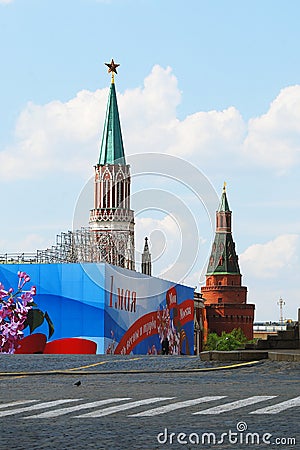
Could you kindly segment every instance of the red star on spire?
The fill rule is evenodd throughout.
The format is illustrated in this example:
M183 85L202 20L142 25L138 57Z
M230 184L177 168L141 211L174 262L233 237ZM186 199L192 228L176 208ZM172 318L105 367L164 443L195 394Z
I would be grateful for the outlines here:
M105 64L109 69L108 68L108 73L116 73L117 75L117 70L116 70L120 65L121 64L116 64L113 59L112 59L110 63L105 63Z

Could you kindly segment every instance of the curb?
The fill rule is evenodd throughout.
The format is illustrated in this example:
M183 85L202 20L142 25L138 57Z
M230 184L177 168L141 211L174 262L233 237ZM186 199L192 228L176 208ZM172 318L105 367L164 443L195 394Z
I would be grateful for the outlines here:
M273 361L281 361L296 362L300 362L300 353L281 353L269 351L268 354L268 358Z
M229 362L240 361L265 360L295 362L300 362L300 352L291 350L282 351L274 350L245 350L223 351L205 351L200 353L200 359L203 361L208 361Z
M244 350L222 351L212 350L214 351L204 351L200 353L200 359L203 361L215 361L232 362L236 361L245 362L250 362L254 360L259 360L268 359L268 351L257 351L249 350L251 351Z

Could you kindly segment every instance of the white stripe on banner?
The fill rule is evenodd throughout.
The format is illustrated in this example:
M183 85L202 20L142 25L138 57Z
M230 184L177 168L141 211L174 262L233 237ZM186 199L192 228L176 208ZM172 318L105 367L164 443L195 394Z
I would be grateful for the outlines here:
M109 415L118 412L134 408L139 406L146 405L166 400L170 400L174 398L175 397L158 397L156 398L151 398L133 402L127 403L120 405L103 409L78 416L75 417L80 418L97 417L101 417Z
M78 401L83 399L61 399L63 400L59 400L41 403L34 405L33 405L26 407L8 410L9 411L0 411L0 417L2 417L17 414L24 412L28 412L40 409L47 408L59 405L64 403Z
M23 401L18 401L2 404L0 404L0 409L9 407L14 406L22 405L32 403L39 401L40 400L21 400Z
M282 402L275 405L260 409L257 410L250 413L251 414L276 414L280 412L293 407L300 406L300 397L296 397L287 401Z
M227 412L247 406L274 398L275 396L254 396L245 399L236 401L234 402L228 403L211 408L197 412L193 413L194 415L205 414L219 414L225 412Z
M50 418L60 416L68 413L73 412L80 410L85 409L96 407L116 402L129 400L132 398L111 398L109 399L81 404L69 407L62 408L44 412L42 413L26 417L26 419L39 418Z
M211 396L207 397L203 397L185 401L179 402L174 403L160 407L154 408L146 411L131 415L128 417L149 417L158 415L168 413L168 412L195 405L201 403L217 400L227 397L225 396Z

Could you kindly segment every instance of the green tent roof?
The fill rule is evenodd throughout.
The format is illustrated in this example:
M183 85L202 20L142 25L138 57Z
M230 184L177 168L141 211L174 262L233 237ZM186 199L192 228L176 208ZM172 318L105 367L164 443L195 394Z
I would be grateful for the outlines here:
M106 115L102 139L101 147L100 152L99 165L112 164L120 164L125 165L126 163L120 123L117 101L116 94L115 85L112 81L110 88L109 96L107 106Z
M238 257L236 253L235 246L231 233L216 233L215 238L213 245L208 267L207 271L207 275L222 273L223 274L240 274L240 271L238 261Z

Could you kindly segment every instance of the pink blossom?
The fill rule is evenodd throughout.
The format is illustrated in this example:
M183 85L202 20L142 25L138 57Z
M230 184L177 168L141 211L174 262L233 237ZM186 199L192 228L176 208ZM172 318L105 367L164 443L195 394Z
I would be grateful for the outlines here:
M21 298L24 306L27 306L27 304L33 301L32 296L30 292L31 291L26 292L22 293Z
M23 271L19 271L18 274L19 279L18 288L19 290L22 289L25 284L30 281L30 276L24 272Z
M8 290L7 292L4 288L4 286L0 281L0 300L4 297L8 295Z
M18 287L18 291L13 295L14 290L11 287L7 292L4 288L4 284L0 283L0 353L14 353L19 346L19 342L23 337L23 329L29 310L32 309L33 297L36 293L36 287L33 285L29 291L22 291L22 289L27 282L30 281L30 277L24 272L21 271L17 273L19 278Z
M32 286L30 292L30 293L32 296L36 295L36 286Z

